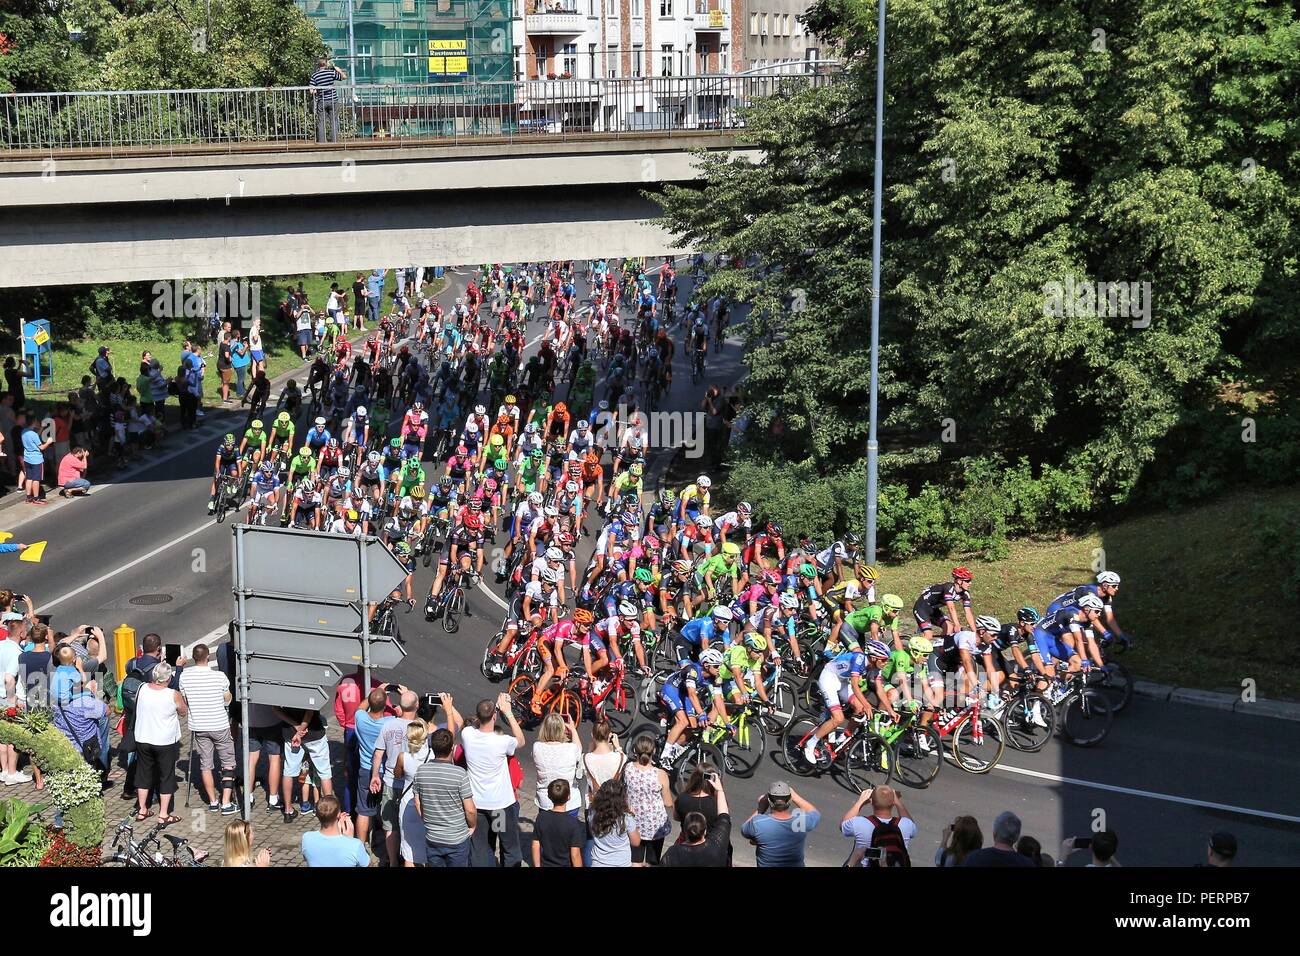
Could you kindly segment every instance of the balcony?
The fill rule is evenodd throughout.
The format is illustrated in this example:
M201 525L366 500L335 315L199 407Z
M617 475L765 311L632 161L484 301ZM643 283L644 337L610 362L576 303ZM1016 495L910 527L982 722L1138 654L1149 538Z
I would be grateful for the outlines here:
M716 34L729 33L731 28L730 11L721 9L710 9L708 0L697 0L693 22L694 32Z
M587 27L587 17L578 11L576 2L543 2L543 0L530 0L526 5L525 30L530 35L575 36L583 33Z

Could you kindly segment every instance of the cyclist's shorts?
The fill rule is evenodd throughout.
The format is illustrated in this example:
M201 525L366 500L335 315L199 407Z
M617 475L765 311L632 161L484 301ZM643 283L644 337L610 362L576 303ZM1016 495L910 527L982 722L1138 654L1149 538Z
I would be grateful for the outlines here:
M659 699L661 705L667 710L670 716L675 716L678 711L684 711L689 719L699 717L689 697L683 697L680 688L665 683Z
M943 629L945 617L942 611L937 611L928 604L919 600L913 607L913 614L919 630Z
M931 686L943 686L945 682L945 676L946 672L943 666L944 661L942 652L936 649L927 656L926 663L927 683Z
M733 693L742 692L751 694L755 692L754 679L753 671L746 671L744 675L745 679L745 685L742 689L732 677L725 677L720 688L725 697L730 698Z
M818 679L818 685L829 708L833 712L841 709L841 704L848 698L841 699L841 690L847 690L851 697L851 690L846 682L842 681L832 668L823 669Z
M1053 659L1057 660L1066 661L1075 653L1070 647L1051 634L1040 628L1035 628L1033 635L1033 643L1036 647L1045 664L1050 664Z
M843 621L839 631L839 636L842 642L855 649L861 649L861 636L856 630L848 621Z

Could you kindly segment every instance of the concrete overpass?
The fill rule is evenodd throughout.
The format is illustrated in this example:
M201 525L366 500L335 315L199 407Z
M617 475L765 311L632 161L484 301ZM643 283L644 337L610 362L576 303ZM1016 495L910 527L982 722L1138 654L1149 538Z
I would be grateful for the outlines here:
M90 158L64 154L0 156L0 287L50 283L90 283L337 271L397 263L453 263L666 254L687 251L650 222L659 208L641 193L656 184L689 181L697 176L694 148L758 158L760 151L741 145L733 134L710 131L692 135L652 133L562 140L518 139L512 142L391 146L367 143L289 149L272 143L235 152L192 151Z

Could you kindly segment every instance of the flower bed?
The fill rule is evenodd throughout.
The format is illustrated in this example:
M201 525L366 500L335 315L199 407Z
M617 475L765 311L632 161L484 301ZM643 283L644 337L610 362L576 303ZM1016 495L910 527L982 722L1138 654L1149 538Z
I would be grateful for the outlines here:
M11 744L17 749L31 755L33 761L47 777L48 791L56 807L62 812L66 840L79 848L99 850L105 836L105 810L97 771L85 762L76 747L53 725L50 712L42 709L19 711L9 709L0 722L0 743Z

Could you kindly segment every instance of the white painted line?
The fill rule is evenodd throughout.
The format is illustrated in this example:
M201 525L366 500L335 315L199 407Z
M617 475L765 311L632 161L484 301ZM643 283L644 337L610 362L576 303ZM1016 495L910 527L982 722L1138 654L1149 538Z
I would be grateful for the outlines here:
M1040 779L1056 783L1062 783L1170 802L1291 823L1300 823L1300 816L1295 816L1159 793L1114 785L1100 783L999 764L995 769Z
M489 589L481 578L478 584L478 588L492 600L505 610L509 611L510 605L504 600Z
M177 537L153 550L79 587L48 602L36 609L36 613L45 612L51 608L94 587L120 573L130 569L152 558L174 546L216 525L215 518L186 533Z

